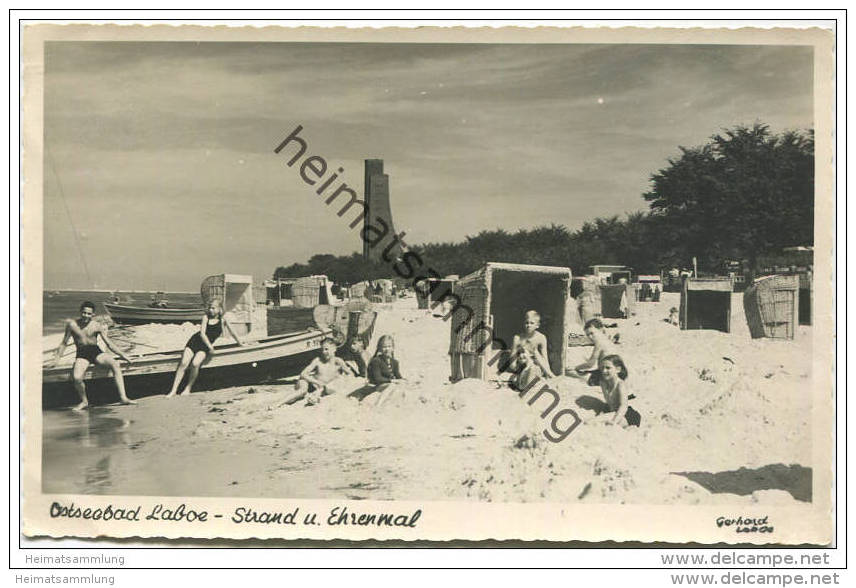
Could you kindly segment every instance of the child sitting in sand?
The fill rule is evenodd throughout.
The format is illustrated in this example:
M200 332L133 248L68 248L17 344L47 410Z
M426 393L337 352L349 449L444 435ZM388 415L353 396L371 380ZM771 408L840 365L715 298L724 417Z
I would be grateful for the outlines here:
M328 337L321 342L321 354L313 360L301 373L298 381L295 386L295 392L282 403L291 404L305 397L307 406L317 404L322 396L338 393L337 381L343 374L350 373L350 369L341 358L335 356L336 344L334 340Z
M664 321L672 325L677 326L679 325L679 312L676 307L672 307L669 312L670 312L668 319L664 319Z
M617 355L607 355L599 361L600 375L600 386L603 394L605 406L605 412L615 412L611 422L619 425L624 418L627 424L638 427L641 422L641 416L628 403L629 399L633 397L629 392L625 381L628 375L627 367L621 357Z
M394 356L394 338L390 335L384 335L379 339L376 352L367 367L368 385L352 394L362 400L367 396L376 392L378 393L376 404L381 405L394 392L394 385L403 381L398 360Z
M532 382L540 378L551 378L555 377L550 368L547 356L547 340L545 335L538 330L540 326L540 316L537 311L531 310L524 314L524 332L514 336L512 348L510 354L511 359L507 369L513 373L509 383L513 389L526 390Z
M359 378L363 378L367 377L367 364L364 355L364 346L362 340L358 337L354 337L349 341L337 352L337 356L343 360L349 371L348 374Z
M593 386L597 386L599 382L599 365L602 358L613 353L612 343L606 333L603 322L597 318L593 318L586 322L584 329L585 334L592 341L594 348L590 357L584 362L575 367L568 375L579 377L588 378L589 385Z

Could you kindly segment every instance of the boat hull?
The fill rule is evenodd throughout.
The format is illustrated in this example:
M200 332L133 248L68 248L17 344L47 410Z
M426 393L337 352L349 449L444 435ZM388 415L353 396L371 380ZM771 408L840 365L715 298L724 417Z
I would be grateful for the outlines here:
M303 333L268 338L242 347L231 345L215 348L215 353L202 367L193 388L194 392L242 385L259 384L297 375L318 353L321 341L330 332L314 330ZM128 396L132 399L168 393L183 350L142 356L129 365L122 362L123 375ZM47 409L71 406L80 402L71 382L70 367L43 369L43 408ZM89 403L94 404L117 402L118 396L112 373L100 367L89 367L84 377Z
M267 331L269 335L277 335L286 333L299 331L315 327L313 308L281 307L269 307L267 310Z
M107 312L116 323L127 324L170 323L200 322L205 312L203 308L161 308L128 306L104 302L103 304Z

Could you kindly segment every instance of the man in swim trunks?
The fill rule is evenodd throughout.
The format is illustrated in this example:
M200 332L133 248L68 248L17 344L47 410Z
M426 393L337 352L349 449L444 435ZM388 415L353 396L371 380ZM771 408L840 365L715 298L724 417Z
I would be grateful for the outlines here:
M72 410L81 410L89 406L83 377L90 364L95 364L111 368L119 394L120 400L123 404L137 404L128 398L125 390L122 372L118 361L110 354L101 350L97 343L97 338L99 334L106 345L113 353L118 355L127 362L131 364L131 359L124 353L113 345L107 335L106 331L100 322L93 320L95 313L95 306L92 302L86 301L81 304L80 311L80 319L67 319L65 333L50 367L55 367L63 355L69 339L73 339L77 351L72 370L72 379L74 386L82 401Z

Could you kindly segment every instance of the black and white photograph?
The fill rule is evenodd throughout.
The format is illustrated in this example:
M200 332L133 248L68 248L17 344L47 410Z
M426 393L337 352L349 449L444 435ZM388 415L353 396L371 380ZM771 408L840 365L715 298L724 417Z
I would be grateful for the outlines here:
M832 163L833 34L822 29L721 31L721 35L629 30L599 31L312 31L33 25L24 35L24 174L25 180L24 321L27 334L22 395L27 428L24 532L30 535L196 537L615 540L823 543L831 538L834 436L834 170Z

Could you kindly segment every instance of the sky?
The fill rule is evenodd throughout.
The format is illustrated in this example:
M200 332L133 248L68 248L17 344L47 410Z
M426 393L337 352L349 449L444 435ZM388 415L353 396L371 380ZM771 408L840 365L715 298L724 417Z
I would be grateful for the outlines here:
M578 229L586 220L648 209L643 197L652 175L679 155L679 146L698 146L724 128L762 121L776 131L813 127L812 49L798 46L389 44L291 43L50 42L45 45L44 280L46 289L83 288L195 291L205 276L222 273L252 274L257 281L271 276L276 267L304 261L315 253L349 254L363 249L358 235L311 188L274 148L300 124L308 155L320 155L333 169L344 168L339 177L362 196L364 158L384 159L395 225L409 243L460 241L485 229L514 230L555 223Z

